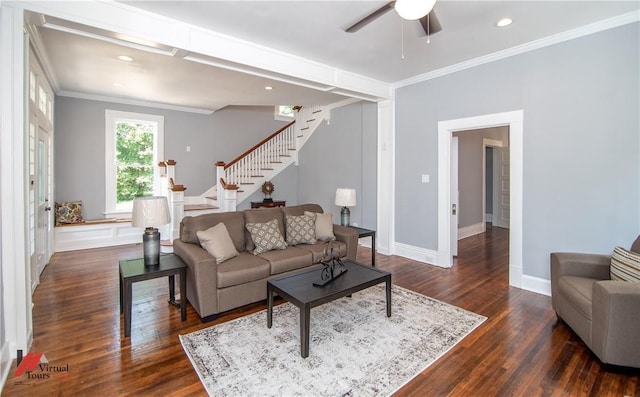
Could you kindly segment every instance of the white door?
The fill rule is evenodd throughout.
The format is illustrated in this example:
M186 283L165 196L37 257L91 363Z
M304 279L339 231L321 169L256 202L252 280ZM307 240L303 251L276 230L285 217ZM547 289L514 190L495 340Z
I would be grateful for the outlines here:
M39 277L49 260L53 252L53 228L52 165L53 109L53 92L32 50L29 59L29 86L28 90L29 100L28 112L29 116L29 237L31 287L33 291L39 283Z
M499 148L495 147L493 151L494 155L494 159L493 168L494 172L493 185L494 192L493 197L493 206L492 225L498 227L509 228L510 214L510 172L509 151L509 147Z
M458 176L458 136L452 136L451 155L451 201L452 205L450 215L451 213L451 238L450 242L451 246L451 256L458 256L458 215L459 199Z

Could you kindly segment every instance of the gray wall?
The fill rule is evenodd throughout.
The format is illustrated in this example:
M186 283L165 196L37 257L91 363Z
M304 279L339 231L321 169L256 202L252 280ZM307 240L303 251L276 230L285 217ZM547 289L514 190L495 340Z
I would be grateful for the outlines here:
M55 180L55 202L83 200L83 211L86 219L102 219L105 202L104 152L105 148L105 109L162 115L165 119L165 160L172 159L176 161L176 183L185 185L189 196L199 195L215 184L215 161L228 162L287 123L274 120L273 107L228 107L207 115L65 97L55 97L55 118L56 122L54 142ZM192 151L186 152L186 146L190 146Z
M504 146L508 146L508 127L496 127L490 128L462 131L452 134L458 137L458 179L459 203L458 207L459 211L459 228L477 224L483 221L482 195L483 189L482 183L484 170L482 166L484 147L483 139L489 139L502 141ZM489 200L492 198L492 192L490 187L486 193Z
M395 233L397 242L433 250L437 250L437 123L440 121L524 109L523 202L523 274L549 279L549 253L555 251L576 251L610 253L616 244L628 247L640 231L640 121L638 115L640 100L639 23L634 23L405 87L396 90L396 206ZM435 176L430 184L420 184L416 169Z
M271 180L274 186L274 192L272 195L273 200L285 200L287 206L298 205L298 167L292 164ZM260 188L248 198L249 199L239 204L237 208L239 210L250 209L252 201L261 201L265 198Z
M317 203L322 206L325 212L332 212L335 224L340 222L340 208L334 205L336 188L356 188L357 205L351 209L351 223L370 228L376 228L377 220L376 216L377 202L377 105L373 103L359 102L332 110L330 123L323 122L314 133L299 154L298 181L298 203Z

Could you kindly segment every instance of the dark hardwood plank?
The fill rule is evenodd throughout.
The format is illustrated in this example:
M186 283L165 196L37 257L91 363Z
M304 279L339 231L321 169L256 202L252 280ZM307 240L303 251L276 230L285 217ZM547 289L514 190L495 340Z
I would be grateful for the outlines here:
M376 266L393 273L393 283L486 316L488 320L454 348L398 391L397 396L451 395L546 396L640 396L640 377L635 370L604 367L569 328L556 320L549 297L510 287L508 283L508 230L489 227L486 233L460 241L460 255L451 269L442 269L395 256L376 255ZM139 245L56 253L43 273L41 282L34 295L34 342L31 352L44 352L50 362L59 365L69 364L69 374L53 374L52 379L32 381L30 385L17 385L13 367L1 396L46 395L78 396L166 395L173 396L202 396L206 394L179 342L177 336L265 309L265 303L258 303L223 314L213 322L203 324L189 305L186 322L180 321L180 311L167 303L168 287L166 278L133 284L132 338L123 338L122 319L119 313L118 280L118 260L142 256L142 249ZM370 264L371 251L360 246L357 259Z

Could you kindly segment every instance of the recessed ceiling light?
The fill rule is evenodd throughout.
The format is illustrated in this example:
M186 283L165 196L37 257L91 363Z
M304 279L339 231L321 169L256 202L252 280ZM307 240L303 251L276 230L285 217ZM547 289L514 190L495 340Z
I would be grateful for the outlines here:
M271 86L265 86L265 88L264 86L265 90L273 90L273 87Z
M123 87L123 84L119 82L114 82L113 85L117 87Z
M511 24L512 24L513 20L509 18L504 18L500 20L496 23L497 28L498 27L505 27Z
M126 62L132 62L133 60L134 59L130 57L125 55L120 55L122 56L118 56L118 60L119 59Z

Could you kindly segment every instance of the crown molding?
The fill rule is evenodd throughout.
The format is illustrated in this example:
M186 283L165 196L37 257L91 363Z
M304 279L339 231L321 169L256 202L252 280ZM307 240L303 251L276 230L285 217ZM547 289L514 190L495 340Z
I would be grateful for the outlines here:
M640 11L634 11L564 32L533 41L507 49L439 69L396 82L391 85L395 89L440 77L485 64L542 48L599 32L640 21Z
M58 96L90 100L106 102L129 105L146 107L176 111L210 115L222 107L214 109L205 109L180 106L157 102L146 101L126 98L122 98L107 96L92 94L82 93L71 91L59 91Z

